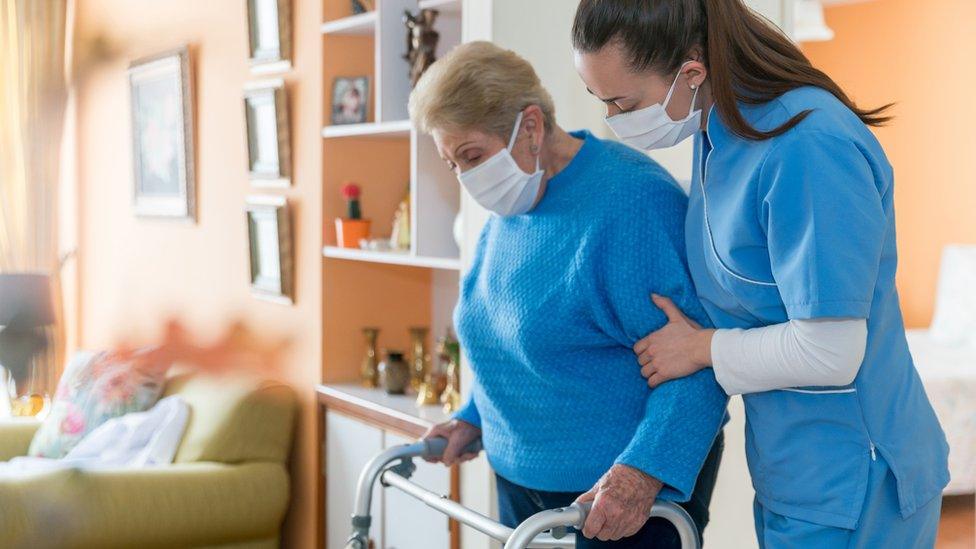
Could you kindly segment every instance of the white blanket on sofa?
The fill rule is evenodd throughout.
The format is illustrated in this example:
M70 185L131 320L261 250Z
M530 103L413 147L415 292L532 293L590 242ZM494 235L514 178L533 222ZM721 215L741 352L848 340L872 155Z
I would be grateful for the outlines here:
M7 462L0 462L0 478L18 477L35 473L71 468L92 469L104 469L135 468L172 463L189 417L188 406L178 394L158 400L156 405L148 411L127 414L107 421L87 435L61 459L33 457L17 457Z

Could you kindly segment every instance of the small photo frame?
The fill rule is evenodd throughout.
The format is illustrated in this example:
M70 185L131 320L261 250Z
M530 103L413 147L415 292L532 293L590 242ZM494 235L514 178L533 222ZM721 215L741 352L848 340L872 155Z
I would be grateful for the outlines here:
M258 73L276 72L289 69L291 65L292 33L290 0L247 0L247 12L250 62L253 72Z
M279 196L252 196L247 198L246 213L249 247L250 282L253 296L277 303L290 305L294 303L293 278L293 252L290 214L286 198Z
M244 104L249 178L255 187L286 187L290 186L291 166L291 154L287 99L283 81L275 80L249 84L245 89Z
M192 86L188 48L185 47L134 61L128 68L131 103L134 184L133 197L134 209L137 216L195 220L195 203Z
M334 125L355 124L367 122L367 108L369 100L369 77L360 76L358 77L338 77L334 80L331 107L331 122Z

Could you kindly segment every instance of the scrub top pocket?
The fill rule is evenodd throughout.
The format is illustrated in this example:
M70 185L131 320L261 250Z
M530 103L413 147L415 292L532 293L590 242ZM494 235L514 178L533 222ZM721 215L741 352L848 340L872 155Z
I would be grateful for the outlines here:
M753 326L785 322L789 320L778 287L769 271L769 260L765 250L758 247L750 251L752 269L746 269L724 257L719 253L711 236L707 234L703 243L707 267L729 301L720 305L727 310L740 310L738 316Z
M854 528L863 504L871 455L871 446L865 427L856 387L807 387L744 395L747 419L747 459L759 502L775 512L799 519L839 528Z

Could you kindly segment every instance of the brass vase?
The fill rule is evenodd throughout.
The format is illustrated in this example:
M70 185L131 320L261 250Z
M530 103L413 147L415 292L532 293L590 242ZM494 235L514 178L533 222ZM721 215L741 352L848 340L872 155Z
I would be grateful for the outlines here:
M425 327L411 327L409 330L411 341L411 357L410 361L411 377L410 385L413 390L419 391L421 386L424 382L430 369L430 357L427 353L426 346L426 339L429 330Z
M440 396L440 401L443 406L444 413L451 413L457 410L460 406L460 385L459 381L460 359L460 347L458 341L450 333L439 341L438 353L447 361L446 374L446 385Z
M440 395L438 391L436 379L432 372L427 374L424 382L419 387L417 396L416 405L419 407L438 404Z
M362 386L369 388L374 388L378 386L379 379L377 352L376 345L379 332L378 328L369 327L361 329L366 340L366 352L360 372Z

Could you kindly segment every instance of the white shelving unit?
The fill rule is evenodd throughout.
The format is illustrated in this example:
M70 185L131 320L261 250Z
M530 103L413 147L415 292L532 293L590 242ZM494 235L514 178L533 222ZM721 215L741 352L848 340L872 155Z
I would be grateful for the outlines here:
M330 258L370 262L384 264L399 265L456 271L460 269L460 261L456 259L418 256L406 251L374 251L332 246L324 246L322 256Z
M323 23L320 28L323 34L352 35L367 35L375 33L376 29L377 15L377 11L371 11L334 20Z
M418 4L420 9L435 9L443 13L455 13L460 14L461 10L462 0L421 0Z
M382 328L381 345L407 348L396 343L409 326L428 325L431 341L448 331L459 293L461 253L454 239L454 223L461 209L460 185L439 156L432 138L411 128L407 107L410 91L410 65L405 61L407 31L403 23L404 12L428 8L440 11L434 26L439 33L438 59L462 40L462 0L375 0L376 11L328 21L321 25L322 41L327 53L323 69L328 78L368 73L372 54L370 122L347 125L327 125L322 128L324 217L322 257L323 291L323 377L350 379L349 365L361 362L361 349L348 344L359 339L362 325ZM352 501L353 483L347 482L364 461L364 456L380 449L384 438L369 424L329 412L324 451L327 457L326 528L328 547L340 547L348 533L348 507L331 503ZM375 251L335 246L330 217L341 214L337 202L342 200L339 188L347 181L354 181L363 187L363 212L374 221L372 239L389 235L393 210L403 197L405 183L409 182L411 245L406 251ZM381 526L377 545L414 548L450 545L444 517L414 509L415 501L385 494L377 504L399 518L396 526ZM434 470L443 477L424 479L431 487L446 493L455 489L441 469ZM396 302L397 307L362 307L360 296L371 296L373 302ZM329 0L334 15L345 10L349 0ZM349 386L347 393L367 390ZM402 400L412 409L413 397ZM326 94L331 92L331 82L325 81ZM382 515L375 517L378 524L383 525ZM363 453L360 442L370 450ZM353 49L373 47L373 51Z
M403 121L382 122L342 125L334 125L322 127L322 136L327 139L334 138L363 136L392 137L408 137L411 132L411 124L409 120L401 120Z
M461 41L461 0L378 0L375 11L326 22L321 26L324 34L375 34L374 97L374 122L346 125L326 125L321 132L323 139L401 138L410 140L411 249L408 254L375 252L326 246L323 253L325 257L452 270L458 270L460 252L453 236L454 221L459 212L461 197L457 180L444 165L431 138L412 129L407 108L410 91L409 66L405 61L406 45L403 17L404 10L435 9L440 12L435 25L440 37L436 54L439 59Z

